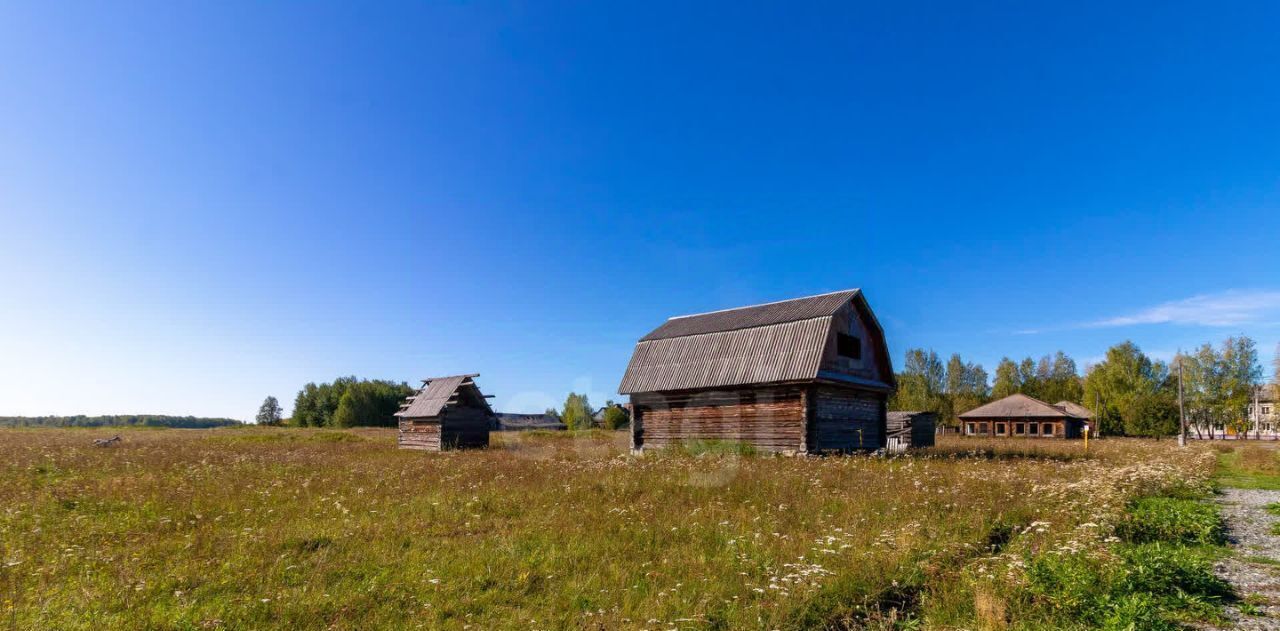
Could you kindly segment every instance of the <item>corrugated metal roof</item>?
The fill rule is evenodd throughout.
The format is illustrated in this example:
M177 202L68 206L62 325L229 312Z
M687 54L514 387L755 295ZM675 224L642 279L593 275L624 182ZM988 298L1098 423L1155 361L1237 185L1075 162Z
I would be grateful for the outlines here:
M1023 417L1033 418L1037 417L1052 418L1075 417L1072 413L1021 393L1017 393L958 415L962 419L1000 418Z
M619 389L624 394L810 379L816 378L832 320L831 313L823 317L812 317L796 321L674 337L645 337L638 343Z
M731 331L810 319L825 316L831 316L861 291L855 288L815 296L698 314L674 317L641 339L641 342L718 332Z
M456 390L467 380L478 375L459 375L423 380L427 383L414 395L407 400L411 399L406 408L396 413L396 416L416 418L437 416L453 396ZM480 396L478 388L476 394Z

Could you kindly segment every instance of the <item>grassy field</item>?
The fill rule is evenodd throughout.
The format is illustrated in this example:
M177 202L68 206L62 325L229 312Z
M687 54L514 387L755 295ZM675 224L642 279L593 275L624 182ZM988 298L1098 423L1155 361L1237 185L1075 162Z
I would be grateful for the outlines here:
M126 431L121 446L95 449L90 440L107 432L78 430L0 430L0 629L414 628L755 629L846 628L1160 628L1186 619L1211 619L1228 593L1205 569L1220 543L1217 515L1200 503L1219 460L1208 446L1177 450L1172 441L1093 440L1086 455L1080 442L1008 442L955 439L915 456L799 458L754 456L723 448L629 457L623 434L497 436L490 450L431 454L395 450L393 431L246 429Z
M1218 479L1223 486L1246 489L1280 490L1280 451L1275 443L1255 441L1209 441L1210 446L1218 456Z

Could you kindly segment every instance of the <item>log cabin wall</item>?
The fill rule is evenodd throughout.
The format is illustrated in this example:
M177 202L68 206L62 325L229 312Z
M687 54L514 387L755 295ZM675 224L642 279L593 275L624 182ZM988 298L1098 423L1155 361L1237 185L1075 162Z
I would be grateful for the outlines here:
M865 391L829 386L816 386L811 390L813 402L807 442L811 451L820 452L831 451L875 450L885 446L886 410L884 395Z
M925 413L913 417L910 430L911 438L911 446L914 448L934 446L936 438L937 416L933 413Z
M441 424L438 419L416 418L403 418L399 421L398 448L432 451L439 451L441 447Z
M465 407L459 407L446 410L443 416L441 441L444 448L466 448L485 447L489 445L489 433L492 424L491 417L481 409Z
M721 440L742 442L763 451L776 452L805 452L805 390L798 387L775 387L770 388L706 391L687 393L647 393L632 395L632 449L672 447L689 440Z

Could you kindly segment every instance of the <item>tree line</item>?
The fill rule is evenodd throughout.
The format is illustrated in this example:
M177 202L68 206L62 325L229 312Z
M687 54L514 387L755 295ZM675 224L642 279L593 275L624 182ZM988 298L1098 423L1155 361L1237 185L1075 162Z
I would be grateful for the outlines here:
M889 400L890 409L932 411L947 425L958 425L958 414L1019 392L1049 403L1068 401L1084 405L1095 412L1096 430L1105 435L1159 436L1176 434L1179 429L1177 366L1182 365L1185 410L1192 430L1204 433L1220 427L1243 433L1250 428L1246 410L1256 387L1262 383L1262 373L1255 342L1246 336L1230 337L1217 347L1207 343L1190 353L1180 353L1168 364L1148 356L1134 342L1126 341L1110 347L1102 361L1087 367L1082 377L1074 360L1061 351L1035 359L1029 357L1017 362L1005 356L997 365L993 381L988 386L988 374L982 365L966 362L956 353L944 364L934 350L908 349L902 371L897 374L898 390ZM1277 380L1280 380L1280 345L1275 359Z
M64 416L48 416L28 417L12 416L0 417L0 427L159 427L193 429L200 429L240 425L241 421L225 418L213 418L201 417L139 414L141 415L108 415L88 416L84 415Z
M383 380L363 380L350 376L338 378L328 383L307 383L297 394L289 424L293 426L306 427L397 426L395 414L405 399L416 391L406 383ZM258 414L270 412L270 397Z

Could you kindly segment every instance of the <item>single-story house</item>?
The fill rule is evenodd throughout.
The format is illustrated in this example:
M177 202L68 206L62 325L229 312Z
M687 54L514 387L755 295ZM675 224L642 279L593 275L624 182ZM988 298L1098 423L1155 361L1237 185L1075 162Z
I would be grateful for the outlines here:
M958 415L962 425L964 435L975 436L1052 438L1082 438L1084 425L1089 419L1082 413L1073 412L1062 406L1052 405L1021 393L1017 393Z

